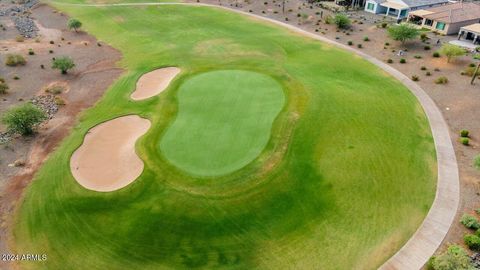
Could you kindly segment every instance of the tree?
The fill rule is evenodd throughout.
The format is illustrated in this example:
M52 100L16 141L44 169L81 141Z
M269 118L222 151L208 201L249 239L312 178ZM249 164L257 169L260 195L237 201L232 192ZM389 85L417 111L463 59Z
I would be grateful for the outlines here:
M476 169L480 170L480 155L478 155L474 158L474 162L473 164Z
M58 69L60 70L62 74L67 74L67 71L72 68L75 67L74 61L69 57L65 56L58 58L52 60L52 68L54 69Z
M457 245L450 245L446 252L438 256L433 258L429 263L432 269L437 270L473 270L475 269L471 262L469 257L466 252L463 248Z
M452 44L447 43L443 44L439 51L440 53L441 54L446 56L447 58L447 62L449 62L454 58L465 54L465 50L462 48Z
M78 19L72 18L68 20L67 25L69 29L74 29L76 33L77 31L77 29L81 28L82 24Z
M33 133L36 126L46 119L47 117L46 113L36 106L30 103L24 103L24 104L10 109L1 117L1 122L7 126L7 128L10 132L19 133L23 135L29 135Z
M392 26L388 28L388 33L390 37L394 40L399 41L403 44L408 40L411 40L416 38L419 34L419 30L410 24L406 23L402 23L402 24Z
M350 19L347 16L343 14L336 14L334 18L334 22L338 28L345 29L350 27L351 23Z

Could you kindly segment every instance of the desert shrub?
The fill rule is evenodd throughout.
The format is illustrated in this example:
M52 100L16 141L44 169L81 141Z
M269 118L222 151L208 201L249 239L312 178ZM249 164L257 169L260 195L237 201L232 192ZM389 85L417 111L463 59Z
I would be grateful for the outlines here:
M65 87L61 86L63 85L59 85L53 84L55 85L47 86L49 87L45 88L45 92L48 93L56 95L60 94L65 91Z
M470 249L476 251L480 250L480 237L476 235L472 234L468 234L464 236L464 242L468 247Z
M335 22L333 17L331 15L327 15L325 18L325 23L328 24L333 24Z
M469 131L464 129L460 131L460 136L463 137L469 137Z
M461 218L460 222L467 228L476 230L480 229L480 223L477 218L467 214L464 214Z
M363 45L361 44L357 44L358 49L359 48L363 48Z
M382 28L385 28L389 25L385 22L382 22L381 25Z
M460 141L463 145L468 146L469 144L469 138L460 138Z
M15 133L19 133L23 135L28 135L33 133L35 128L43 121L47 118L46 114L39 108L30 103L25 103L16 107L12 108L5 112L1 119L2 123L6 125L8 130Z
M59 96L55 96L54 101L55 104L58 105L62 106L66 104L64 100L60 97Z
M438 68L434 68L434 71L439 72L441 70Z
M24 37L20 35L19 35L17 36L16 36L15 40L18 42L24 42Z
M446 76L442 76L438 78L435 80L436 85L437 84L444 84L448 83L448 78L444 77Z
M393 60L391 59L387 59L387 63L393 63Z
M429 71L428 71L424 74L427 76L431 76L431 72Z
M21 78L17 75L16 75L12 78L15 80L19 80Z
M480 170L480 155L477 155L474 159L473 164L476 169Z
M58 69L60 70L62 74L67 74L68 70L69 70L75 67L75 63L74 62L70 57L64 56L63 57L57 58L53 58L52 61L52 68L54 69Z
M350 27L351 26L351 22L349 18L346 15L342 14L336 14L334 18L334 22L337 27L341 29L345 29Z
M416 59L420 59L423 57L420 55L415 55L414 58Z
M421 33L420 36L421 41L424 42L429 39L428 38L428 37L426 33Z
M420 69L423 71L428 69L424 66L423 65Z
M461 72L462 75L464 75L472 77L474 75L476 68L475 66L473 67L470 66L468 67ZM480 75L480 71L479 69L476 73L476 76Z
M367 42L370 41L368 36L365 36L363 39L363 41Z
M434 270L473 270L475 269L467 253L461 246L456 245L452 245L448 247L447 251L437 256L433 257L429 262L427 266L428 267Z
M440 57L440 53L439 52L435 52L431 55L436 58Z
M6 58L5 63L8 66L13 66L24 65L26 64L26 60L25 59L22 55L16 54L8 54Z
M70 29L74 29L76 33L77 31L82 25L82 24L78 19L72 18L70 19L69 19L67 23L67 27Z
M33 49L29 49L28 54L31 55L35 55L35 51L34 53Z
M424 50L429 50L432 48L428 45L426 45L425 47L424 45Z
M9 87L5 82L0 82L0 94L5 94L9 91L6 91L10 88Z
M351 46L352 44L353 46L353 41L348 41L347 44Z
M403 64L405 64L407 62L405 58L401 58L399 62Z
M470 62L469 67L476 67L476 64L475 63L471 63Z
M419 76L415 75L412 75L411 79L413 80L411 81L419 81Z

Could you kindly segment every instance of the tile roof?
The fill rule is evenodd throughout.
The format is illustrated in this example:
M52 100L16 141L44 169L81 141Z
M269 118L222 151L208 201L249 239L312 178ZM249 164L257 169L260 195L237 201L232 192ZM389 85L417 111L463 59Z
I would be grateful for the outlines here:
M479 19L480 21L480 5L473 3L467 3L457 2L459 3L454 3L427 9L426 10L433 13L422 16L425 18L442 22L449 23L453 23L472 20Z

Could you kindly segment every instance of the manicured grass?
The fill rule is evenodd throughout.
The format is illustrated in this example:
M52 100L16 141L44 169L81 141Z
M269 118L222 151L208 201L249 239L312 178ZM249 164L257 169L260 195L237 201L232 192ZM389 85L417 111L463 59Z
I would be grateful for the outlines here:
M281 110L285 99L281 85L268 76L248 71L228 70L204 73L186 81L180 88L178 92L179 110L175 121L162 138L160 146L163 153L170 162L184 170L195 175L206 176L212 176L226 174L242 168L253 160L262 152L269 140L273 121Z
M434 197L436 174L434 147L427 121L418 103L405 87L369 63L349 53L241 15L206 7L170 6L148 7L81 7L58 5L62 10L82 21L86 30L120 50L125 55L120 65L129 70L111 88L97 105L83 114L78 125L46 163L27 190L17 215L14 233L17 253L47 253L49 259L44 262L20 262L25 269L171 269L374 269L401 247L423 220ZM270 139L260 155L240 170L220 177L198 177L172 165L160 150L159 145L182 113L183 93L190 81L213 70L248 70L271 76L284 89L285 103L273 122ZM89 128L103 121L125 114L138 114L152 120L152 129L137 142L137 152L145 162L145 169L141 177L125 188L111 193L99 193L86 190L76 183L69 170L69 159ZM162 95L140 102L132 101L129 96L141 74L162 66L179 66L183 72Z

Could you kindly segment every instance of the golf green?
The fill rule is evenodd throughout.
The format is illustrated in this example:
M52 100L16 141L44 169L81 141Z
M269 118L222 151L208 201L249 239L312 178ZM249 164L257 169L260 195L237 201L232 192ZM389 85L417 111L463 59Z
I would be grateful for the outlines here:
M202 74L189 79L180 86L178 94L179 106L179 112L174 122L163 137L160 146L162 152L173 164L190 173L203 176L214 176L230 173L243 167L257 157L265 147L270 137L273 122L284 105L284 95L280 84L269 76L249 71L227 70L225 71L214 71Z
M216 8L184 5L91 7L59 4L54 4L64 13L81 20L85 30L122 52L123 57L119 65L126 70L94 107L82 113L75 128L44 164L26 190L16 213L12 242L16 253L47 254L48 260L40 262L26 261L19 262L22 269L156 269L375 269L400 248L414 233L427 213L435 196L436 168L435 150L429 124L421 107L407 88L372 64L350 53L271 24ZM127 187L111 192L97 192L85 189L73 179L69 162L71 155L82 143L87 132L98 124L124 115L137 115L150 121L152 126L135 144L136 155L145 163L143 173ZM130 97L142 75L158 68L175 66L183 70L161 95L134 102ZM78 4L87 0L67 0ZM69 40L57 42L66 46Z

